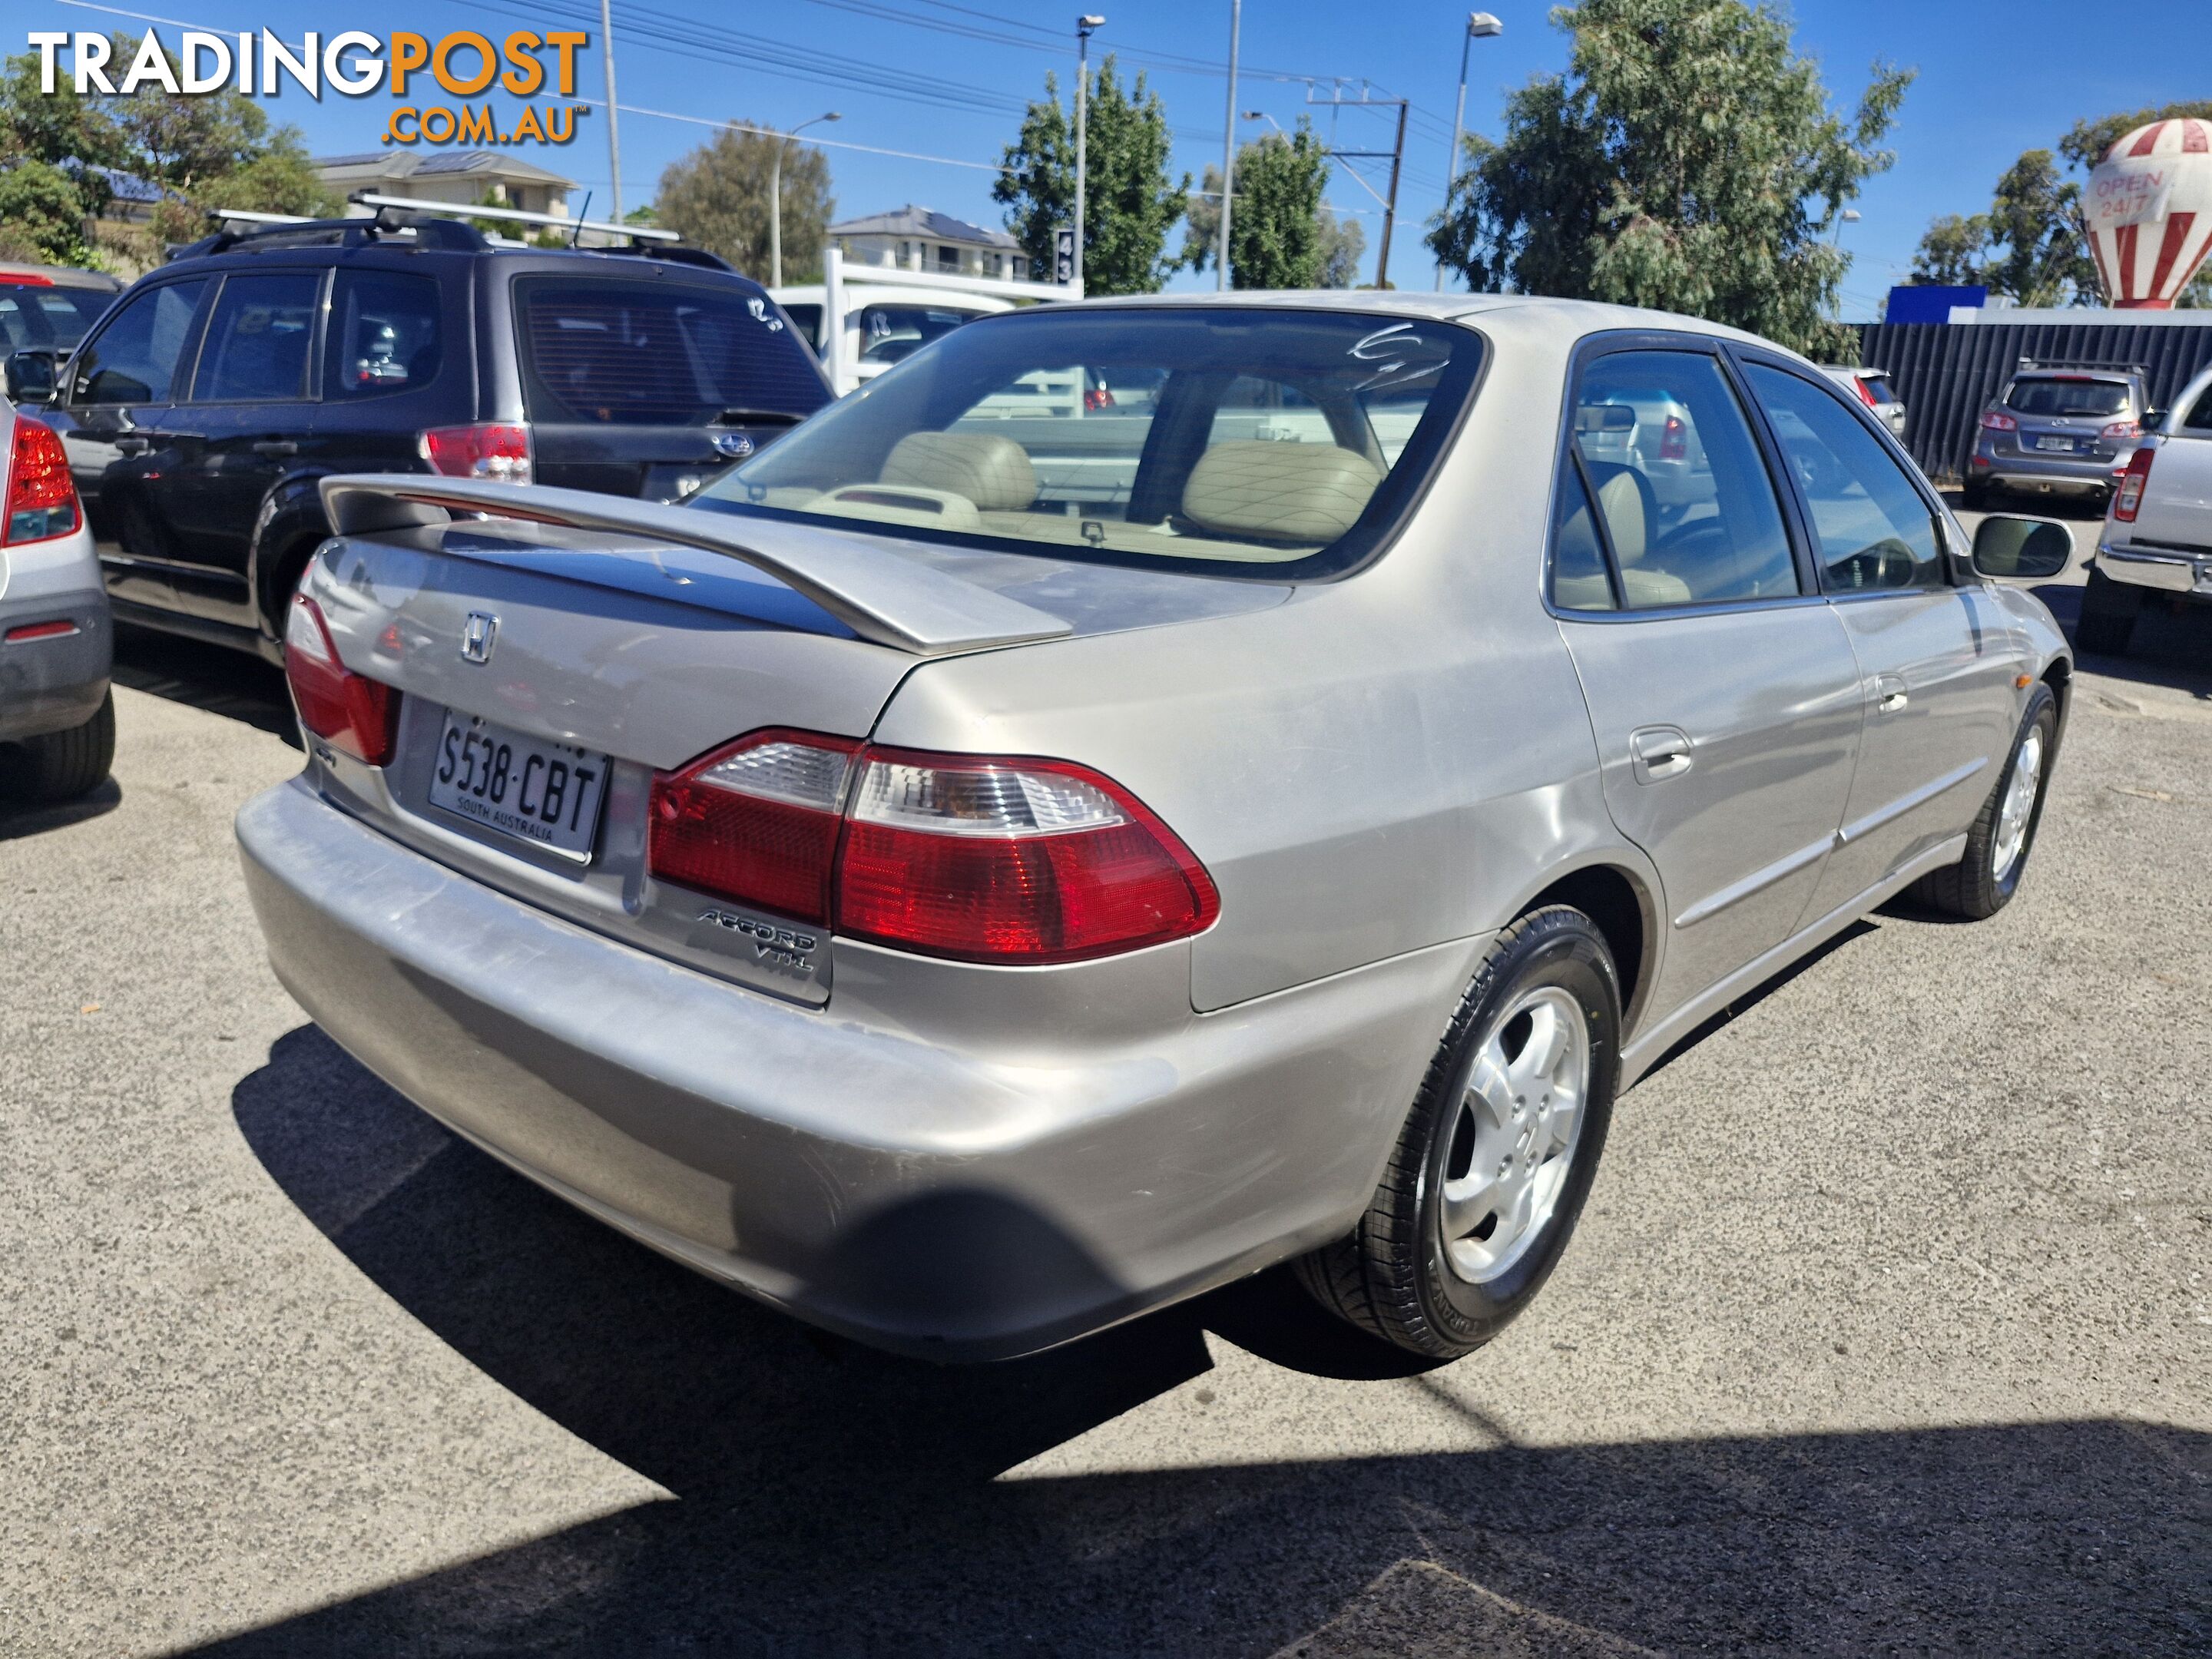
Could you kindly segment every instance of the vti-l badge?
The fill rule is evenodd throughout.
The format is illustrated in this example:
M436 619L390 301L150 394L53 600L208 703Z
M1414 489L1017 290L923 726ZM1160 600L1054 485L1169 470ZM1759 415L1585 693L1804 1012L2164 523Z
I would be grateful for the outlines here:
M494 614L482 612L470 612L466 618L460 645L461 654L467 660L478 664L488 664L495 646L498 620Z

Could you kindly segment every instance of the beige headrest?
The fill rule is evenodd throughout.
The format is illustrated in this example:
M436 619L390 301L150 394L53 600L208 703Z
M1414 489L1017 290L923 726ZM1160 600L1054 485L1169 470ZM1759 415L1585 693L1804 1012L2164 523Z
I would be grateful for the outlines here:
M1222 534L1292 543L1327 544L1341 537L1357 521L1383 475L1376 465L1358 453L1332 445L1288 441L1235 441L1211 445L1194 468L1183 491L1182 513L1202 527Z
M1028 453L1014 441L1000 434L918 432L902 437L884 462L880 482L908 484L948 491L969 499L980 510L1018 512L1030 507L1036 498L1037 482Z
M1640 563L1646 553L1649 534L1644 499L1635 472L1625 467L1613 473L1599 488L1600 502L1618 562L1624 570Z

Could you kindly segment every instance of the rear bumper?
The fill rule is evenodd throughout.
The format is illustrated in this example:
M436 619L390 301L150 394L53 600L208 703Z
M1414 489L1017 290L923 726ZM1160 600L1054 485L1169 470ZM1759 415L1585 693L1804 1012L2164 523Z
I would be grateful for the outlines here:
M2108 580L2126 585L2212 599L2212 550L2196 552L2146 548L2122 544L2100 543L2095 563Z
M52 593L29 592L0 596L0 741L15 741L80 726L96 714L108 690L112 645L112 629L105 594L97 587ZM65 622L73 632L11 641L5 635L17 628Z
M1978 448L1968 474L1975 482L2002 487L2079 493L2111 491L2114 484L2114 469L2123 464L2118 457L2044 457L2024 453L1998 454Z
M805 1009L684 969L551 916L408 850L333 808L298 780L254 798L237 819L247 884L277 975L320 1025L368 1066L448 1126L584 1209L670 1255L811 1322L891 1349L945 1359L1004 1358L1063 1342L1202 1290L1341 1234L1365 1205L1421 1073L1485 939L1461 940L1203 1017L1188 1010L1187 971L1173 1018L1131 1019L1123 1010L994 1040L965 1008L946 1010L942 1027L967 1033L957 1045L882 1015L882 988L915 959L840 942L837 994L828 1010ZM1004 975L1004 999L1019 1003L1046 970L975 970Z

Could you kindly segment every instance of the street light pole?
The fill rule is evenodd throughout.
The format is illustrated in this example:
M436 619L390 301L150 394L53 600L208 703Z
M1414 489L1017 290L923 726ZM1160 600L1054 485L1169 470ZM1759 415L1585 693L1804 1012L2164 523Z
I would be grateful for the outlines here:
M1228 82L1224 131L1224 150L1217 255L1217 290L1225 290L1229 285L1231 220L1237 108L1237 88L1239 40L1241 33L1241 0L1231 0L1231 27L1228 69Z
M780 287L782 282L781 222L781 173L784 157L790 140L809 125L842 119L840 112L831 112L803 122L779 137L771 166L769 246L770 288Z
M1486 38L1503 34L1503 23L1492 14L1480 12L1469 14L1462 41L1462 57L1446 175L1446 211L1449 210L1451 191L1460 171L1461 146L1470 48L1473 39L1481 36ZM1435 283L1437 292L1443 290L1444 268L1441 258L1437 261Z
M1077 155L1073 274L1076 292L1084 292L1087 161L1086 149L1087 111L1087 47L1092 31L1103 26L1107 19L1102 15L1084 15L1078 18L1079 56L1079 79L1075 99Z
M611 19L611 0L601 0L600 7L611 179L612 221L623 222L623 211L616 79Z

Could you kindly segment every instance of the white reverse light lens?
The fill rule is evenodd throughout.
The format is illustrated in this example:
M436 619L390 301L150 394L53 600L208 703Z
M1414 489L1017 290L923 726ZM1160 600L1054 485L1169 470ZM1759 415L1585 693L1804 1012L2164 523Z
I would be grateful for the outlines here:
M1022 837L1111 827L1126 822L1125 814L1108 793L1079 779L1056 774L997 767L957 769L871 760L863 774L851 815L854 820L937 834L1003 837Z
M696 781L747 795L833 812L841 805L850 758L842 752L787 741L771 741L731 756L698 775Z

